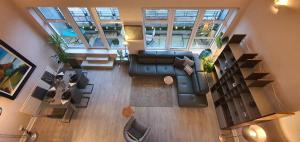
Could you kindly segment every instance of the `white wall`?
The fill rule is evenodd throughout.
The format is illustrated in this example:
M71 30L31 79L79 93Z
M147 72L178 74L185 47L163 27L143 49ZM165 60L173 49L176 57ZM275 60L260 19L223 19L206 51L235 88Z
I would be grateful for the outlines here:
M252 1L233 33L247 34L246 42L249 47L260 54L263 58L265 67L272 75L275 80L274 86L275 86L278 97L287 108L291 111L300 111L300 86L299 88L300 80L299 70L300 72L299 57L300 50L299 46L300 36L299 37L300 29L299 27L300 23L300 13L299 6L295 0L289 0L292 5L286 8L280 8L277 14L272 13L270 8L273 3L273 0L252 0ZM300 116L297 112L295 116L284 118L277 121L270 122L263 124L270 136L268 140L274 142L285 141L297 142L300 138Z
M33 90L34 86L39 79L46 65L50 63L49 56L54 54L53 50L48 46L46 40L40 36L42 34L38 34L36 29L40 29L31 25L27 23L31 21L26 21L26 16L19 14L26 11L19 11L15 5L9 1L1 1L0 8L0 14L1 12L0 20L0 38L36 65L37 67L36 69L24 86L15 100L10 100L4 97L0 97L0 105L3 109L3 113L0 117L0 133L17 134L20 125L27 126L28 121L29 123L30 116L20 112L20 109L23 103ZM18 141L15 139L6 139L0 138L0 142Z

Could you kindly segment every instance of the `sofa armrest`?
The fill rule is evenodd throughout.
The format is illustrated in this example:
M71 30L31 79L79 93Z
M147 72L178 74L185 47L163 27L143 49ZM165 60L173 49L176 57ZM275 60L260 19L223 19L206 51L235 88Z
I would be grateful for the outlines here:
M137 61L137 55L129 55L129 68L128 72L129 70L129 75L131 75L134 71L137 63L136 59Z
M204 71L203 68L201 61L199 58L200 57L196 54L193 54L194 62L195 70L198 72L203 72Z
M209 91L208 83L206 77L205 72L197 72L198 83L200 88L200 92L204 94L208 93Z

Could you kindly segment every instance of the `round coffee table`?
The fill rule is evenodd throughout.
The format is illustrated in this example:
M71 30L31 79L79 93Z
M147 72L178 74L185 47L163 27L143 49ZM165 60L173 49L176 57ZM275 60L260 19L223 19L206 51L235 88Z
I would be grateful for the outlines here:
M173 78L170 76L165 76L164 79L164 83L167 85L172 85L173 83Z

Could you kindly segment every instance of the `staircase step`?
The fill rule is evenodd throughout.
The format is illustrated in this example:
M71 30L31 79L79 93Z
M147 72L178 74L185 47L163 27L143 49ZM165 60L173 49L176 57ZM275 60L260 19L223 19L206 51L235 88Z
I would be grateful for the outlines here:
M91 63L87 61L83 61L81 65L82 68L87 69L112 69L114 64L114 61L108 61L105 63Z
M107 63L109 61L109 57L87 57L86 60L87 61L90 63Z

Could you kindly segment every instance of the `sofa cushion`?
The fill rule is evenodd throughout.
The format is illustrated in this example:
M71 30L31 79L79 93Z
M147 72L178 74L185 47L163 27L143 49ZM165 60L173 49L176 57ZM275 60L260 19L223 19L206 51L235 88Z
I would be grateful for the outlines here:
M184 76L188 74L182 69L174 68L175 70L175 74L178 76Z
M194 60L194 65L195 69L197 72L204 71L202 66L201 61L199 58L199 55L195 54L193 55L194 57L193 56Z
M184 65L188 65L192 67L193 65L194 67L194 61L192 60L188 57L184 56L184 58L183 58L185 62L184 61Z
M191 94L193 93L193 89L192 82L189 76L176 76L177 82L177 93L180 94Z
M201 93L198 80L197 72L194 72L192 75L191 79L192 81L193 89L195 94L198 95L200 93Z
M167 65L156 65L157 76L158 75L175 75L175 71L173 66L171 65L165 64Z
M174 51L158 51L157 50L156 55L158 58L163 57L173 57L174 59L175 53Z
M207 107L208 105L207 100L205 94L203 95L186 94L178 94L178 102L179 106L190 107Z
M173 64L174 60L174 57L158 57L160 58L156 58L156 64Z
M156 62L156 58L154 57L139 57L138 60L139 63L142 64L155 64Z
M185 56L190 57L188 58L193 59L193 55L192 52L184 51L175 51L175 56L181 58L183 58Z
M185 65L184 70L190 77L192 75L194 71L193 68L188 65Z
M154 65L141 64L137 67L138 73L138 74L149 75L156 75L156 66Z
M139 51L138 54L139 57L156 57L156 55L157 51Z
M174 67L181 69L185 68L184 67L185 60L183 59L181 59L177 57L175 57L174 62Z

